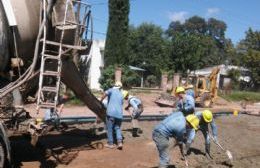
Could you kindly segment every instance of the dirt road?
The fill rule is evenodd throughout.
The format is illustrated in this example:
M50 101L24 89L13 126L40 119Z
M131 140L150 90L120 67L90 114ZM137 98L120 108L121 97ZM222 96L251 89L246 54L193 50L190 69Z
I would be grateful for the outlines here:
M151 138L151 133L153 128L159 121L148 122L148 120L140 123L144 131L142 137L132 138L130 131L130 123L123 123L124 147L122 151L115 149L102 149L102 144L106 144L106 135L102 134L98 136L94 135L90 128L93 126L89 125L79 125L71 127L65 131L55 131L51 134L40 139L39 145L35 148L30 145L28 140L24 137L12 137L12 144L15 162L17 167L28 168L43 167L50 168L54 167L63 168L146 168L156 167L158 164L158 156L156 148ZM243 168L247 167L254 168L260 167L260 126L259 117L246 115L241 115L237 116L221 116L216 119L218 130L220 143L232 152L234 160L231 164L227 157L216 145L212 143L212 152L213 160L207 160L204 154L204 139L199 131L196 137L195 141L192 145L192 152L188 157L189 167L206 168L224 168L228 167ZM171 148L171 156L172 167L185 167L185 163L180 158L179 147Z

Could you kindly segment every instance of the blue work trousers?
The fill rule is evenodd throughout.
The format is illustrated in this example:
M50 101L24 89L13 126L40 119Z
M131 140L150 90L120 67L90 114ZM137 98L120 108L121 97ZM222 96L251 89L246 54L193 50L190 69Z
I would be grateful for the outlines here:
M157 149L159 153L159 157L160 161L159 168L165 168L163 167L167 168L167 165L168 167L170 161L169 152L169 138L168 138L163 135L158 131L154 130L153 133L152 137L157 147Z
M122 119L114 118L116 117L107 116L106 118L107 134L108 140L108 144L110 144L110 145L114 144L114 140L113 136L114 130L116 134L117 143L121 143L122 141L122 135L121 130L120 126L121 128Z

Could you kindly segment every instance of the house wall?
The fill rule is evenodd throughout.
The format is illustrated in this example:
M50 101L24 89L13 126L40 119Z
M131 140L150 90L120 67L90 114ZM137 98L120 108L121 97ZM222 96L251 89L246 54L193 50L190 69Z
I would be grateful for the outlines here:
M101 75L101 71L104 66L104 55L105 40L94 40L92 45L90 53L91 59L90 67L88 77L88 84L90 88L90 89L101 90L99 82L99 79Z

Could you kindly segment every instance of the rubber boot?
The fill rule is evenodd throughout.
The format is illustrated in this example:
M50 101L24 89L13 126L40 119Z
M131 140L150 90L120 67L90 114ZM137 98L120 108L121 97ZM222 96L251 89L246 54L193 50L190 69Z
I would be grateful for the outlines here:
M139 137L138 133L136 132L138 132L138 128L133 128L132 132L132 136L135 137Z
M138 134L142 134L143 132L144 131L140 128L138 128Z
M212 156L210 154L210 144L206 144L205 148L206 154L207 159L212 159Z

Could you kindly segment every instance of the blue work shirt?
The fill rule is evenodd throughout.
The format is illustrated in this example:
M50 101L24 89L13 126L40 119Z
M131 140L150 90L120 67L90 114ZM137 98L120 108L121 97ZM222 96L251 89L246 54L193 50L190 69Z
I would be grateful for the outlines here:
M159 132L166 137L173 137L177 138L178 141L182 141L183 140L183 136L186 131L186 120L182 112L174 112L171 114L155 127L154 131L155 131Z
M193 89L188 89L185 91L187 96L188 95L189 95L193 97L194 99L195 97L195 93Z
M179 111L184 112L182 113L186 116L193 113L195 110L195 102L193 97L189 95L185 95L185 100L183 99L178 100L177 107L177 111Z
M116 87L114 87L109 89L104 93L108 96L107 111L107 115L113 117L120 119L124 118L123 117L123 95L120 89Z
M199 112L195 112L195 114L199 119L200 121L199 126L199 130L201 130L204 135L204 136L206 140L206 144L209 144L210 139L209 141L208 129L208 125L210 125L212 131L213 137L217 137L217 127L214 120L214 117L210 123L205 122L202 115L202 112L198 111ZM190 143L192 142L195 137L196 132L195 131L194 129L188 131L188 136L187 134L188 139L187 142Z
M138 105L140 105L142 103L141 100L135 97L130 97L128 101L130 105L135 109L133 110L138 110Z

